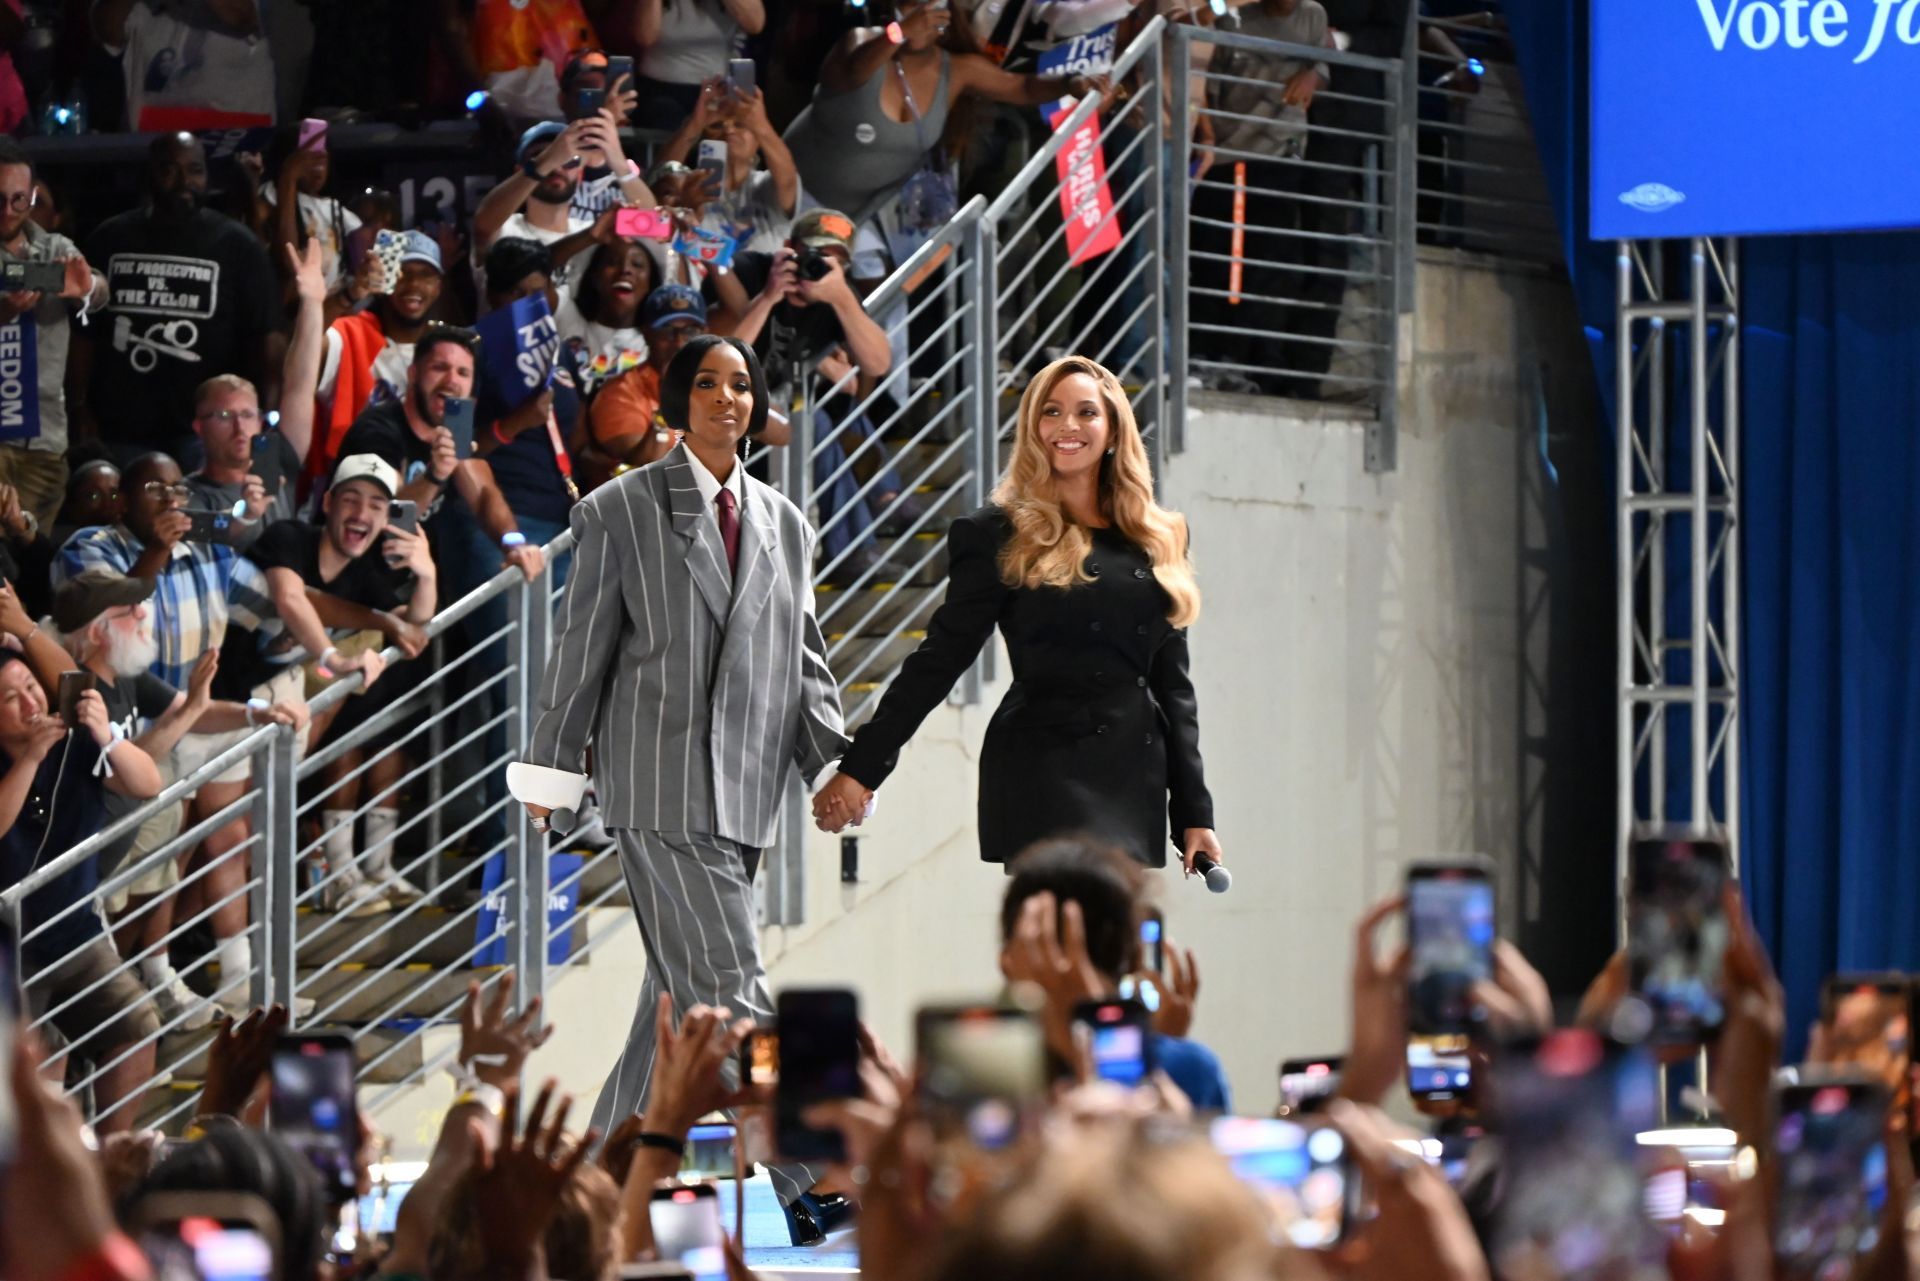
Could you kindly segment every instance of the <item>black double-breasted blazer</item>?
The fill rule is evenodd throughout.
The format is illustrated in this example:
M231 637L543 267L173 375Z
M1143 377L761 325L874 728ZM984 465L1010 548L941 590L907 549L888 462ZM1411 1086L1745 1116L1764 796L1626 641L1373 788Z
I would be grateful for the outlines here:
M952 522L948 540L949 578L946 596L929 624L927 637L908 659L841 762L840 769L868 788L878 788L893 770L905 743L975 659L997 626L1005 636L1014 680L986 731L980 769L978 808L981 858L1005 863L1038 838L1083 831L1110 841L1147 865L1164 866L1170 837L1177 849L1186 828L1214 826L1198 742L1197 707L1185 633L1168 623L1169 598L1153 577L1148 554L1114 529L1092 529L1092 549L1084 565L1093 581L1064 588L1010 588L1001 579L997 560L1013 526L1001 508L991 505Z

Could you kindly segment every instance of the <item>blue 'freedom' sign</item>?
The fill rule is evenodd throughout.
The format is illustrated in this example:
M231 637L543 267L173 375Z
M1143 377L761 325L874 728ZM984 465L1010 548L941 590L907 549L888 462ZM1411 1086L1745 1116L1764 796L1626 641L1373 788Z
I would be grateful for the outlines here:
M1913 119L1920 104L1920 0L1591 0L1590 230L1598 238L1814 232L1920 226L1920 167L1911 163Z

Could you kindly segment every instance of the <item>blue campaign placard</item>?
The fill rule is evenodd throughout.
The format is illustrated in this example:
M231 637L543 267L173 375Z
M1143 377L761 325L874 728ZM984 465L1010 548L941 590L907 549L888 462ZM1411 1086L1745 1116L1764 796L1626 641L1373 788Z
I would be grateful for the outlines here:
M1920 0L1591 0L1590 233L1599 239L1886 229L1920 225L1920 168L1911 163L1912 120L1920 99Z
M533 294L480 318L473 326L482 339L487 378L503 404L516 407L548 386L559 344L558 328L544 294Z
M508 939L510 922L506 921L506 852L498 851L489 856L482 870L482 905L476 916L474 966L483 967L509 964ZM554 853L548 855L548 927L547 964L564 965L570 956L573 931L569 927L578 911L582 855Z
M1093 31L1073 37L1040 54L1036 60L1035 75L1045 78L1102 75L1110 72L1115 62L1117 43L1117 23L1110 23ZM1041 118L1050 123L1067 99L1040 105Z
M41 429L38 393L37 353L37 331L32 313L28 311L10 323L0 326L0 441L20 441L36 439Z

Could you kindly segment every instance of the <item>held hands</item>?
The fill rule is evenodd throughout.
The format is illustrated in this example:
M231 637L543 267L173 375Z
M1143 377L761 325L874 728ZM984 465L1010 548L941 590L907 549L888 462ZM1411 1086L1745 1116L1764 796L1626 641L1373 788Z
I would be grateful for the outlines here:
M845 773L837 773L813 798L813 812L818 829L831 833L837 833L850 826L859 826L873 797L873 792Z

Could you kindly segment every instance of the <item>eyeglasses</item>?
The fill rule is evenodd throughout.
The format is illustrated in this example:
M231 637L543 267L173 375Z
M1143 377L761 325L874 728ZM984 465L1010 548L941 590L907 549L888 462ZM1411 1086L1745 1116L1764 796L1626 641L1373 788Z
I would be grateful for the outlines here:
M5 196L4 201L9 208L15 211L24 211L33 207L35 203L35 194L31 191Z
M214 423L224 427L235 423L252 424L260 421L261 415L257 409L243 409L239 410L219 410L200 415L200 421Z
M142 487L142 493L148 497L159 499L173 498L184 502L190 500L192 493L190 487L183 483L170 485L157 481L145 483Z

